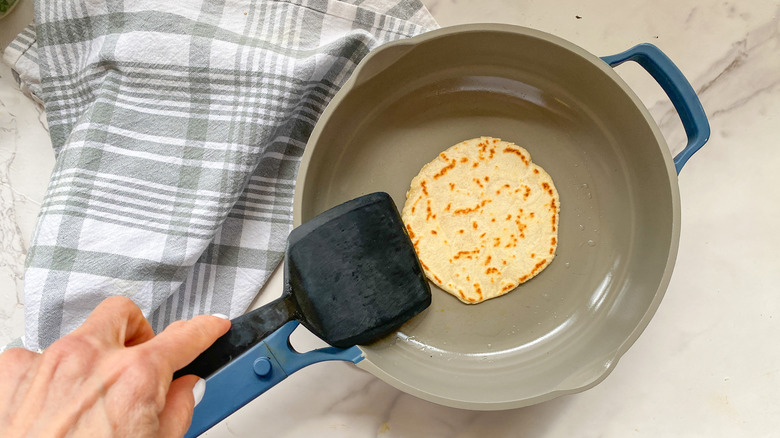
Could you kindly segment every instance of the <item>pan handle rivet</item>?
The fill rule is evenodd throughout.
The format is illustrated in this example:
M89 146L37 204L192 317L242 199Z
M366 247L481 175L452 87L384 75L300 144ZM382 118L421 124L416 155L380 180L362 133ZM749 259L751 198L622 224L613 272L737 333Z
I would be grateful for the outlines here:
M265 377L270 374L272 369L272 365L268 357L260 357L255 360L253 364L253 369L256 374L260 377Z

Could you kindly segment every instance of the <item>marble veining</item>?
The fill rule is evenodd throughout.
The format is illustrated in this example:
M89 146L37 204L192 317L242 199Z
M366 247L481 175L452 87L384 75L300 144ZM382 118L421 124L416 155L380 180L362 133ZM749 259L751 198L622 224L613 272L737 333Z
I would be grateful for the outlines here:
M606 380L588 391L525 408L498 412L478 412L439 406L405 394L349 363L323 363L300 371L206 433L208 437L477 437L610 437L643 436L772 437L780 427L780 404L776 398L780 380L780 350L775 347L779 334L780 232L775 220L780 214L780 148L777 144L780 122L780 10L777 0L729 1L662 0L657 2L600 0L547 2L423 0L434 17L443 26L473 22L504 22L537 28L569 40L598 55L614 54L642 41L656 44L681 68L699 94L712 126L711 141L684 166L679 179L682 213L681 239L675 271L661 306L650 324ZM22 335L23 314L22 277L25 253L53 163L43 111L18 91L6 66L0 66L0 319L0 345ZM674 154L684 146L685 134L670 101L642 69L628 63L615 69L647 106ZM33 10L25 0L9 19L21 30ZM258 305L278 295L278 278L258 296ZM319 341L304 333L293 342L301 350L316 347Z
M769 20L732 44L721 57L713 61L703 75L693 82L699 84L696 91L707 113L714 132L721 124L721 121L735 111L740 110L753 101L767 99L769 95L780 93L780 53L778 49L780 28L780 13L776 12ZM649 109L666 135L670 145L683 144L685 137L677 115L668 99L661 99ZM717 134L730 135L722 130Z
M19 92L8 66L0 65L0 206L0 312L0 345L5 345L21 337L23 333L23 280L24 262L35 222L54 161L44 113L41 107Z
M15 190L9 178L11 168L17 155L17 143L18 133L17 122L11 109L3 97L0 102L0 136L3 140L0 147L0 203L3 207L0 211L0 273L2 273L2 295L0 295L0 335L3 341L8 342L13 338L22 334L20 324L23 320L23 289L22 285L24 262L27 248L22 238L22 233L17 221L16 207L19 202L30 201L27 197Z

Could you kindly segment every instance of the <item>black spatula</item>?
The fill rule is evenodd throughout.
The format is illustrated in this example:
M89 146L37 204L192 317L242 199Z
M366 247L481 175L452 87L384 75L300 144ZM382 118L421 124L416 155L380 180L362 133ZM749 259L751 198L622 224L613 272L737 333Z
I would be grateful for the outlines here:
M341 348L371 343L388 334L430 305L431 292L397 208L388 194L379 192L363 196L332 208L293 230L289 236L285 262L284 291L280 298L258 309L234 319L230 330L190 364L176 373L174 378L191 373L205 378L261 341L289 321L297 320L312 332L330 345Z

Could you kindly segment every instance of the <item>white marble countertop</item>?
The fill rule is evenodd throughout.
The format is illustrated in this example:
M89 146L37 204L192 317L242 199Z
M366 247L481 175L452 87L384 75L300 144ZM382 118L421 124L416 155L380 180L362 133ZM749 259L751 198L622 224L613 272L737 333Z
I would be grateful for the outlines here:
M779 436L780 416L780 255L780 146L780 5L776 0L726 1L675 0L667 1L564 0L555 2L500 0L425 0L425 4L442 26L472 22L505 22L535 28L561 36L600 56L617 53L638 43L651 41L679 65L697 91L710 118L713 133L708 144L690 160L680 175L682 222L680 247L675 271L663 302L651 323L605 381L588 391L522 409L498 412L476 412L437 406L401 392L353 366L343 363L323 363L300 371L209 431L208 437L254 436L297 437L607 437L648 436L764 437ZM22 287L24 258L37 212L54 162L42 112L17 89L6 67L0 67L0 322L0 345L22 335ZM685 135L670 103L655 83L636 66L626 65L617 69L650 109L673 150L681 149ZM0 42L3 46L31 18L31 0L23 0L15 12L0 23ZM262 303L278 295L272 282L259 299Z

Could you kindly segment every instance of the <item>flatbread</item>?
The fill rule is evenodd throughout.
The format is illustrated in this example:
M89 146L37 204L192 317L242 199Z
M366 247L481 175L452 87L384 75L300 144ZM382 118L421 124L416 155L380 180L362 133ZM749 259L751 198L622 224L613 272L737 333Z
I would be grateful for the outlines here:
M537 275L551 263L556 254L560 203L558 194L549 174L533 162L525 149L512 143L489 137L481 137L462 142L447 149L426 165L412 181L402 213L402 217L427 277L439 287L465 303L474 304L505 294Z

